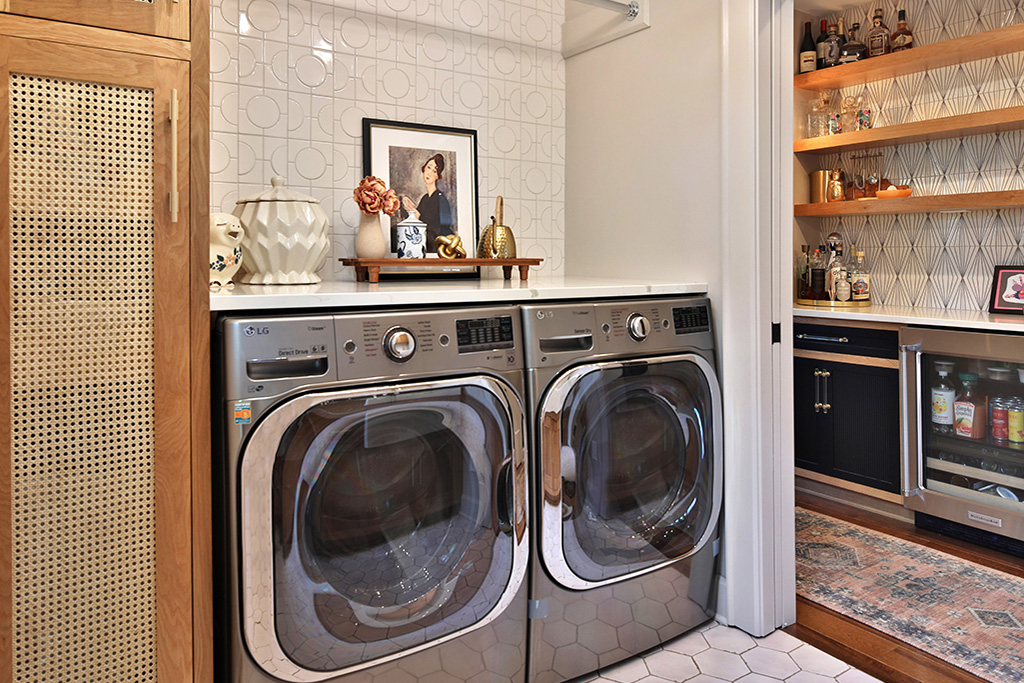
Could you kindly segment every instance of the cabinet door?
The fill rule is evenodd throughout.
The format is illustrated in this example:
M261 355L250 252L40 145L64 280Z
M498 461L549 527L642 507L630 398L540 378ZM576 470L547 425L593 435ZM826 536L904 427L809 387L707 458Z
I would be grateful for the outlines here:
M189 322L188 63L0 36L0 205L0 346L0 529L0 643L0 670L14 671L12 680L54 681L83 680L104 683L192 680L192 647Z
M823 402L821 378L815 373L820 373L825 364L818 360L796 357L794 361L794 390L795 452L796 466L813 471L827 474L831 472L832 456L832 422L831 411L826 413L821 408L815 409L815 404Z
M835 476L860 484L895 493L900 491L899 384L898 370L859 364L829 363L830 372L828 397L833 407L832 411L834 436L833 467Z
M69 23L108 28L130 32L185 40L189 40L189 0L90 0L86 3L79 0L0 0L0 9L12 14L63 21Z

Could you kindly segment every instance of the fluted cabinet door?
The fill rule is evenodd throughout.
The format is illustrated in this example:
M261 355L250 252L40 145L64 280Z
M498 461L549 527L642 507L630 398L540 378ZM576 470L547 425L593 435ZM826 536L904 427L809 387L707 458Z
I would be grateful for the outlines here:
M23 16L57 20L69 23L100 27L149 35L188 40L190 36L189 0L90 0L86 3L79 0L0 0L0 11Z
M191 680L191 561L189 351L188 63L178 61L20 39L0 38L2 56L0 136L1 267L0 383L0 678L16 681L114 683Z

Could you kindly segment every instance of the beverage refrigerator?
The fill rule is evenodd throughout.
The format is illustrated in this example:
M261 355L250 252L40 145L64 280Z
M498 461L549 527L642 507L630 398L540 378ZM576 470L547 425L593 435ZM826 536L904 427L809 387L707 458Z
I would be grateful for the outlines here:
M900 328L900 379L902 422L902 483L904 506L917 513L918 525L944 532L945 521L954 522L950 532L975 541L974 535L1008 539L1011 547L1024 547L1017 541L1024 541L1024 381L1024 336L908 327Z

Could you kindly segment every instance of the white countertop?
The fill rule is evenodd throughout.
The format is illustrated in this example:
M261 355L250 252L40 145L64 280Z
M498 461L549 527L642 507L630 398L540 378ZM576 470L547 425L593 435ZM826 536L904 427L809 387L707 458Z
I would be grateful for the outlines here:
M368 307L385 307L399 305L476 303L504 301L510 302L583 298L600 298L707 293L707 283L647 282L598 278L564 277L537 277L523 281L516 279L408 280L373 283L347 281L325 282L312 285L236 285L232 290L210 291L210 311Z
M941 327L953 327L984 331L995 331L1024 333L1024 315L991 314L978 311L954 310L878 305L861 308L838 309L793 305L793 317L807 317L857 321L883 322Z

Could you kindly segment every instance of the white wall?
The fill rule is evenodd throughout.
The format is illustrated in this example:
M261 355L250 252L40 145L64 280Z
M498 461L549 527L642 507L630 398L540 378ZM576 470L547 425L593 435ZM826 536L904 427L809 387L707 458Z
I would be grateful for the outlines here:
M615 275L664 280L707 282L715 313L724 408L725 484L723 575L720 617L758 636L793 620L792 471L780 459L778 413L771 397L784 371L778 346L770 343L771 322L779 322L780 308L772 277L773 176L771 147L773 114L778 105L772 79L771 4L768 0L651 0L650 28L566 59L567 124L566 273L572 275Z
M651 0L651 28L566 59L566 273L573 275L597 275L708 282L713 297L720 293L720 183L721 131L719 105L721 94L721 11L719 3L702 0Z

